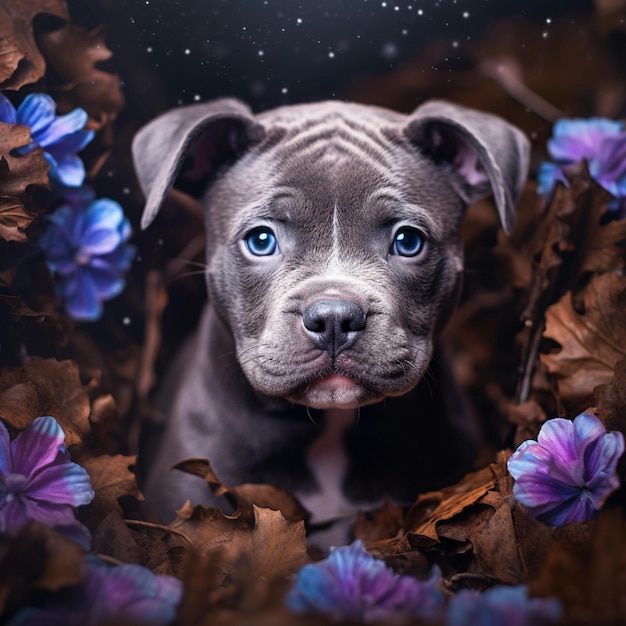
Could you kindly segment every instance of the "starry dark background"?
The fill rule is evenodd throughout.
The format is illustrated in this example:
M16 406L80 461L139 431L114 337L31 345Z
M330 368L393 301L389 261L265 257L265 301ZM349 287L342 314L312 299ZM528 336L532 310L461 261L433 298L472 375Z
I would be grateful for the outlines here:
M468 61L468 50L483 40L490 28L508 18L523 37L529 19L549 38L559 16L572 22L574 30L587 22L593 11L593 0L321 0L297 2L293 0L67 0L74 23L90 28L106 28L106 43L114 54L104 67L120 75L126 104L115 124L115 141L111 156L92 183L99 195L118 199L132 223L139 252L127 281L140 292L146 273L175 259L202 228L202 223L178 207L164 206L156 223L143 232L138 228L143 203L130 158L130 142L140 126L166 109L228 95L241 98L257 112L283 104L338 98L354 99L408 111L420 104L410 84L403 99L394 92L380 93L386 78L399 74L406 64L413 63L408 81L418 80L421 72L441 74L444 82L454 83L457 69ZM163 327L163 346L175 347L195 325L205 299L204 280L197 268L194 276L181 277L171 286ZM113 318L124 320L125 330L138 344L144 340L143 299L133 290L107 304ZM537 73L551 64L544 49L540 49ZM425 53L432 46L445 46L432 64ZM477 106L488 109L491 97L487 91ZM445 92L432 94L428 89L418 97L448 97ZM164 349L161 362L166 363L173 353Z
M323 0L295 2L291 0L88 0L69 0L73 20L87 26L107 25L109 45L115 54L112 66L123 78L128 104L147 120L167 107L229 95L244 99L257 111L283 104L340 97L352 82L367 76L389 73L408 59L417 57L432 40L444 37L451 39L449 63L461 57L464 46L479 39L487 27L503 17L526 18L545 25L548 35L553 19L565 13L585 19L592 9L592 0L386 0Z

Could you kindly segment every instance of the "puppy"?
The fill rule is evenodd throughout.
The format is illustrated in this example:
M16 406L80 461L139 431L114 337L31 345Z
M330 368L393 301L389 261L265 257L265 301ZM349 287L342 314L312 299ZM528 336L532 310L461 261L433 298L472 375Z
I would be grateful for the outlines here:
M387 498L399 503L412 502L419 492L448 485L466 472L474 455L474 432L435 341L457 301L463 270L461 223L466 206L492 192L503 229L510 232L514 219L514 203L527 175L529 146L524 134L498 117L435 100L406 115L375 107L334 101L283 107L254 116L242 102L225 99L169 111L140 130L132 144L138 177L147 199L141 226L149 227L171 185L197 196L205 209L208 300L198 331L182 351L160 400L168 424L145 486L146 501L166 519L186 500L216 505L202 480L170 469L176 462L192 457L208 457L218 475L226 484L272 483L293 491L313 515L313 523L340 518Z

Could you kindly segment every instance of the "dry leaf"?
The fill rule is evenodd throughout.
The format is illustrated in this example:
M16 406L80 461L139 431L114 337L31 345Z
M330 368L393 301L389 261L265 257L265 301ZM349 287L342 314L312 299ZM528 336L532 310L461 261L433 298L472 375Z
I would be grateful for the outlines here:
M58 86L50 85L62 110L69 110L79 106L86 110L90 118L89 127L98 130L115 118L124 105L124 99L120 87L120 80L118 75L99 69L96 65L110 59L112 53L106 46L104 29L100 28L90 31L74 24L69 24L54 31L41 34L38 43L46 59L49 70L60 84Z
M489 490L493 489L495 483L489 468L485 468L476 472L472 472L462 479L458 484L440 491L426 494L420 496L407 515L407 522L409 530L407 537L411 545L416 548L429 547L439 542L439 535L437 531L438 524L454 517L470 506L476 504Z
M172 547L162 540L162 531L158 537L152 536L149 523L143 526L132 521L126 522L117 511L111 511L101 522L93 532L92 545L92 551L98 554L103 554L124 563L134 563L147 567L156 573L176 576L180 576L183 572L183 563L186 550L180 547Z
M613 378L608 384L597 386L594 392L595 402L598 410L594 410L603 423L606 429L610 431L621 431L626 437L626 360L621 360L616 365ZM622 456L618 465L622 477L626 476L626 457Z
M8 89L17 90L26 84L36 82L43 76L45 69L45 63L35 42L33 32L32 22L35 16L41 13L46 13L69 21L69 14L64 0L1 0L0 5L0 89Z
M576 542L556 542L552 548L546 562L535 579L530 581L530 590L534 595L559 597L565 603L566 623L585 624L623 624L626 620L626 596L623 592L626 585L626 523L620 510L604 510L595 524L588 523Z
M295 522L287 520L280 511L254 506L254 512L255 524L252 533L252 548L250 554L252 558L253 573L257 578L266 579L280 578L293 573L309 561L307 553L306 536L304 522L300 521Z
M285 518L292 521L306 520L309 513L304 509L293 495L281 488L265 484L244 484L231 487L224 484L215 474L208 459L190 459L177 464L174 468L200 477L206 480L213 493L217 496L225 496L235 509L247 520L252 522L254 518L253 504L264 508L269 508L280 511Z
M24 231L34 220L38 214L27 211L22 203L17 198L0 196L0 238L8 241L25 242L28 240Z
M366 545L397 536L399 532L404 526L404 516L402 508L393 504L386 499L382 507L373 511L361 512L357 513L357 518L351 529L355 538L362 539Z
M34 588L55 591L65 586L77 584L82 579L83 567L83 550L73 541L45 526L31 522L12 537L5 536L0 539L0 614L26 591Z
M38 215L34 212L30 211L26 207L34 208L28 190L31 185L49 188L48 170L50 166L43 156L43 152L40 147L23 156L12 156L13 149L30 144L30 127L8 124L0 122L0 237L5 240L23 242L28 241L24 231Z
M89 421L90 405L88 388L81 383L77 365L70 360L60 361L33 357L25 366L3 369L0 373L0 416L16 429L21 430L30 424L36 417L50 415L56 418L65 432L65 442L68 447L84 440L91 432Z
M551 373L557 377L558 387L562 402L574 414L593 404L593 391L596 386L611 382L616 363L626 357L626 277L616 274L605 274L594 277L584 292L584 313L579 313L574 309L570 292L547 310L545 336L561 344L560 351L541 355L541 359Z
M85 468L89 474L95 494L94 500L89 505L85 512L89 519L90 525L94 526L111 511L123 512L119 502L121 497L132 497L138 499L143 499L137 483L136 475L129 468L136 463L136 456L115 455L87 456L83 455L74 455L75 460Z
M173 531L168 541L173 545L196 549L201 552L211 552L221 547L226 547L229 552L233 552L238 555L242 552L240 538L251 530L250 524L239 515L226 515L219 510L205 507L198 505L193 506L188 502L177 511L177 518L166 527ZM243 539L244 544L248 539Z

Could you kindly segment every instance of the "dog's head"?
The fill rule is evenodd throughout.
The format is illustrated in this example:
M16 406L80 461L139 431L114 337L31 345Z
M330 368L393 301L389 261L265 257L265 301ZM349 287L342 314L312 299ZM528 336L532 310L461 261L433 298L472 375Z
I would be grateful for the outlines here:
M206 214L209 300L233 335L239 363L252 386L261 393L281 397L316 408L353 407L404 394L417 384L430 362L434 338L456 302L463 266L461 222L465 206L492 191L505 232L511 229L514 219L514 202L524 182L528 165L528 142L522 133L497 117L442 102L429 102L407 116L374 107L335 102L285 107L254 116L245 105L230 99L176 109L154 120L140 131L132 145L136 168L147 199L142 226L151 224L170 186L176 185L202 199Z

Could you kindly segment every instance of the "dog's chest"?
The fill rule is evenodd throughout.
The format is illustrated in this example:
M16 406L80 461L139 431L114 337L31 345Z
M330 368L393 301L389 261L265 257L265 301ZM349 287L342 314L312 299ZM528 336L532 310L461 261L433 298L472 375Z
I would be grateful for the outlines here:
M315 487L313 491L301 492L297 493L298 498L306 509L311 512L311 523L321 523L350 515L356 512L356 507L347 500L343 492L343 482L349 464L349 460L344 446L344 438L346 430L355 424L357 417L357 410L348 410L330 409L325 412L323 429L307 450L306 457L306 463L315 481Z

